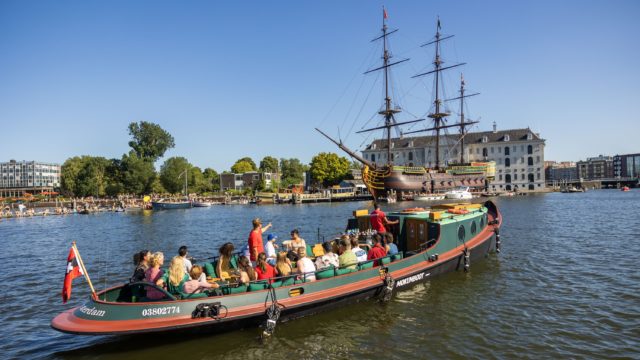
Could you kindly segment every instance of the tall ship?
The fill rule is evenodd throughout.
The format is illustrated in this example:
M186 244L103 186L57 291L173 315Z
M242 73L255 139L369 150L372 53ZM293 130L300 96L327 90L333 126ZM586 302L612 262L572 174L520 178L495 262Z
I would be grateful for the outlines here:
M362 179L376 200L394 201L403 199L407 196L444 193L458 187L466 187L475 192L485 190L490 180L495 176L495 162L465 162L465 137L470 126L479 122L466 119L464 113L464 102L466 98L477 95L478 93L466 94L464 78L461 76L459 95L450 99L443 99L442 72L465 65L461 63L445 66L441 56L441 43L454 35L442 36L440 19L437 20L436 32L433 40L420 46L435 46L435 52L432 70L412 76L416 78L430 76L434 77L433 99L427 118L396 122L396 115L401 112L401 107L393 105L390 88L390 69L394 66L410 60L408 59L393 60L388 47L388 37L399 30L389 30L387 23L387 14L383 11L382 34L373 40L383 42L382 65L367 71L363 74L379 71L383 71L384 106L378 113L384 120L382 125L358 131L357 134L375 131L384 131L385 138L374 141L371 145L386 150L385 163L381 164L373 159L369 160L346 146L340 139L336 140L318 128L315 129L326 137L353 158L362 163ZM432 167L394 164L394 143L391 131L405 125L426 121L428 118L431 123L429 127L413 131L401 132L401 136L419 133L433 132L435 145L435 158ZM444 132L451 128L459 130L454 139L455 146L459 146L459 158L443 160L441 153L441 142L443 137L452 138ZM459 121L447 124L450 114L443 104L450 101L460 101Z

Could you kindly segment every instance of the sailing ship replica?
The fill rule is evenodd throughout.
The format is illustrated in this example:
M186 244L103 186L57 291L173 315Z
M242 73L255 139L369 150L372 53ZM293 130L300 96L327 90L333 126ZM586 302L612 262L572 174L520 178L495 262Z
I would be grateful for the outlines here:
M384 11L383 16L382 35L373 40L383 42L383 66L365 72L364 74L383 70L385 96L383 109L378 112L384 119L383 125L359 131L357 133L384 130L387 139L381 141L386 151L386 163L382 165L364 158L350 149L340 140L336 140L317 128L319 132L352 157L363 164L362 179L376 200L394 201L405 198L406 195L443 193L454 188L464 186L476 191L484 190L495 175L495 162L464 162L464 139L469 126L479 122L466 120L464 116L464 100L479 93L465 94L465 84L462 76L458 98L441 100L442 78L440 72L466 64L462 63L444 67L440 55L440 45L442 41L449 39L454 35L442 36L440 20L438 18L435 39L421 46L435 45L434 70L412 76L415 78L434 74L434 92L433 111L428 114L433 123L430 128L406 132L402 135L433 131L435 142L435 167L431 168L420 166L402 166L394 165L393 142L391 135L392 129L405 125L420 122L427 119L417 119L400 122L396 122L395 115L401 111L399 107L393 107L389 89L389 72L391 67L409 60L407 59L391 62L391 55L388 48L387 37L398 30L389 31L386 22L387 17ZM451 161L446 167L441 163L440 146L442 132L450 128L459 128L460 161ZM451 114L443 109L443 101L455 101L460 100L460 122L447 125L446 118Z

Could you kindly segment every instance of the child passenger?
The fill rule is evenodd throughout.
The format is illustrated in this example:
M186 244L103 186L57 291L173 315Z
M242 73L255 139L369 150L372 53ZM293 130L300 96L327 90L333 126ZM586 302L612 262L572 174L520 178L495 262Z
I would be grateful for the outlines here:
M201 276L203 273L201 266L197 265L193 265L191 270L189 274L190 274L190 280L185 282L183 286L183 292L189 294L202 292L202 288L217 288L220 286L215 283L211 284L206 281L201 281Z

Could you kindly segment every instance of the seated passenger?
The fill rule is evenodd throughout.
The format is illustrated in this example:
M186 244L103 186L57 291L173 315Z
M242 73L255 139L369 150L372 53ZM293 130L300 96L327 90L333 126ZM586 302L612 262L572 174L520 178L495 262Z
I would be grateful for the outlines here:
M356 269L357 263L358 262L355 254L351 250L351 245L347 238L341 238L339 242L340 253L339 260L339 267L349 269Z
M191 279L185 271L183 259L181 256L176 256L172 258L168 271L164 273L162 277L155 282L159 286L165 286L168 292L174 295L180 295L182 288L183 290L184 283Z
M145 278L145 273L149 266L149 261L152 253L148 250L144 250L139 252L134 255L134 264L136 267L134 273L130 279L130 283L143 281Z
M216 271L217 276L224 280L230 278L230 271L231 269L230 262L234 249L233 243L227 242L220 247L219 252L220 255L217 262L215 271Z
M299 259L296 266L299 274L299 279L302 279L306 281L316 281L315 274L316 268L312 260L306 256L306 249L302 247L297 248L297 252Z
M269 234L267 238L267 241L265 247L265 251L267 258L267 263L273 266L275 266L277 258L276 251L277 247L279 246L275 243L278 238L277 235L273 234Z
M257 279L256 274L248 257L244 256L241 256L238 261L238 265L240 272L240 282L246 284Z
M150 266L145 272L145 281L152 283L156 283L164 274L163 270L160 268L164 262L164 256L162 252L156 252L151 256L149 264ZM165 296L164 293L152 287L148 287L146 293L146 297L151 300L155 300L163 298Z
M367 252L359 247L358 242L358 240L354 237L353 236L350 240L351 244L351 250L355 255L357 259L358 262L362 262L367 261Z
M392 234L388 232L385 234L386 242L386 246L387 254L390 255L394 255L398 254L399 251L397 246L394 242L394 239Z
M326 242L322 244L324 251L324 255L317 257L315 263L317 270L322 270L328 268L332 265L336 268L340 267L339 266L339 260L338 255L332 252L333 248L331 242Z
M217 288L220 286L216 283L209 284L206 280L201 282L201 275L203 274L202 267L198 265L193 265L190 272L190 280L186 281L183 286L183 292L187 294L201 293L203 288Z
M306 249L306 245L305 240L300 237L298 229L293 229L290 234L292 239L288 241L287 240L286 245L288 249L297 253L299 248L303 248ZM283 242L283 245L285 245L285 242Z
M267 255L263 252L258 255L255 271L257 275L257 280L269 280L269 283L273 282L272 278L276 277L275 270L271 264L267 263Z
M286 252L283 251L278 253L277 260L275 268L277 276L280 277L288 276L291 274L292 270L292 266Z
M188 249L187 246L182 245L179 249L178 254L183 258L183 262L185 267L185 272L190 273L192 267L192 263L191 262L187 257L188 253Z
M378 259L387 255L386 251L382 245L381 244L381 235L379 234L375 234L372 239L374 244L374 245L370 251L369 251L367 259L370 260L377 259ZM374 266L378 266L379 262L378 260L374 261Z

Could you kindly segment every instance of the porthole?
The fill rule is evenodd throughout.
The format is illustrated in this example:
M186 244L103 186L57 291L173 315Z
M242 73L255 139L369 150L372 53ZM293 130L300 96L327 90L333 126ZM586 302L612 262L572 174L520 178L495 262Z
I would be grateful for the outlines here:
M464 241L465 239L465 230L464 225L460 225L458 229L458 237L460 241Z
M470 229L472 235L475 235L477 231L477 226L475 220L473 220Z

